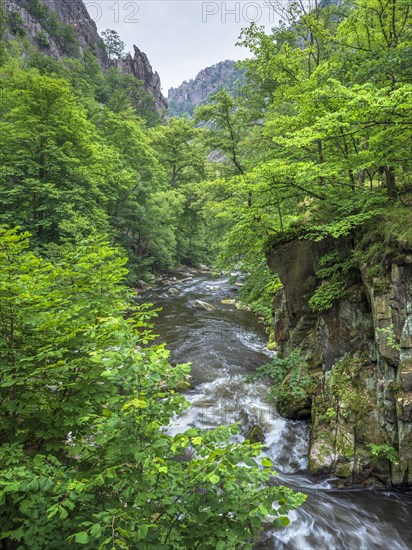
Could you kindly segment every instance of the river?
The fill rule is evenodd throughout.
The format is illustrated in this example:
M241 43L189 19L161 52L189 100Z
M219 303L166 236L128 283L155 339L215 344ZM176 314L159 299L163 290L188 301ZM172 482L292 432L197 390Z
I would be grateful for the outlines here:
M266 384L259 382L251 384L245 382L245 377L261 365L269 361L272 354L266 348L266 336L253 314L221 303L222 299L236 298L237 288L230 285L225 277L215 278L206 274L195 274L193 278L170 283L178 292L169 295L169 286L163 286L143 295L145 301L150 301L163 308L155 324L155 330L167 344L173 362L192 362L192 387L184 394L192 406L171 425L171 433L180 432L191 426L208 429L223 424L240 423L242 436L246 438L252 426L259 424L265 435L265 454L271 457L280 482L308 494L307 501L297 510L290 513L291 524L285 529L267 532L261 542L256 545L256 549L325 550L345 549L356 550L407 550L412 548L412 492L398 492L382 489L357 487L338 489L328 480L318 482L307 475L308 424L304 422L287 420L279 416L268 398ZM211 311L193 308L194 300L206 301L216 307Z

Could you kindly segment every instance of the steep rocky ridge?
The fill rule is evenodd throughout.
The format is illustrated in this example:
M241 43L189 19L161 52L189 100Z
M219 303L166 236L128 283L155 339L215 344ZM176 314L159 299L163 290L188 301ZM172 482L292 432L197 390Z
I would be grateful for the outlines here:
M161 93L161 85L160 78L157 72L154 72L148 59L146 54L134 45L134 57L130 53L121 59L114 62L119 69L126 74L130 74L143 81L145 88L153 97L155 101L157 109L164 114L168 107L168 103Z
M224 86L231 92L235 94L244 80L244 73L235 67L235 61L227 60L206 68L199 72L195 78L184 82L176 88L170 88L168 93L169 109L170 116L180 116L186 113L191 116L195 108L201 104L207 102L208 97L215 93Z
M412 484L412 252L404 250L396 259L388 262L385 271L378 284L367 267L358 264L351 275L350 293L335 302L331 309L316 314L308 303L320 283L316 275L321 257L337 248L348 256L355 245L352 239L314 241L296 238L272 244L267 256L269 267L280 276L283 286L274 303L274 330L279 354L285 358L293 349L300 348L305 353L314 382L305 398L296 399L279 408L282 414L291 418L299 418L311 414L309 461L310 473L314 475L334 475L350 481L371 481L375 479L395 485Z
M154 72L146 55L134 45L134 55L128 54L120 60L109 60L95 23L88 13L82 0L3 0L6 13L14 19L15 35L23 29L30 41L44 53L59 59L65 56L75 57L83 54L87 49L91 49L104 72L114 65L126 73L131 74L143 82L146 89L153 97L156 107L160 114L164 114L167 108L167 101L162 95L159 75ZM53 14L57 14L57 22L52 20ZM12 28L8 30L12 35Z

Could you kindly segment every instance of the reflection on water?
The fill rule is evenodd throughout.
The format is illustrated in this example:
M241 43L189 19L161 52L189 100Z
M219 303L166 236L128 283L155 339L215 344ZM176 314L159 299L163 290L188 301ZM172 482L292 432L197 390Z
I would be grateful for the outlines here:
M171 425L170 432L176 433L192 426L208 429L222 424L241 423L241 436L246 437L252 426L259 424L265 435L265 453L270 455L278 475L275 481L302 491L309 496L304 505L289 515L291 523L287 528L266 533L256 549L325 550L346 549L355 550L406 550L412 547L412 494L361 488L338 490L326 481L318 483L305 476L307 465L308 426L306 422L291 421L281 418L269 400L267 388L263 382L245 384L245 377L273 356L266 348L266 336L257 324L256 319L252 314L221 303L222 299L234 298L236 289L230 287L224 278L217 279L204 275L182 283L173 283L179 292L174 297L167 294L164 287L152 293L149 299L164 308L156 322L156 330L172 352L172 362L192 362L192 389L185 394L192 406ZM193 308L194 300L204 300L216 308L211 311Z

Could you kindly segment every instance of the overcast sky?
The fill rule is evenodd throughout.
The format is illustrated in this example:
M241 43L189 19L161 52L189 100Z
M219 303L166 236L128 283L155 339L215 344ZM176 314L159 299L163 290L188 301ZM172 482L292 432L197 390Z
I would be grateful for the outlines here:
M247 50L234 46L242 28L248 26L253 21L269 29L280 19L270 8L269 3L264 0L251 1L247 0L241 1L171 0L83 0L91 16L95 21L100 32L108 28L116 30L126 44L126 50L132 51L133 43L147 54L153 69L159 73L162 83L163 93L167 96L168 89L194 77L201 69L227 59L237 60L248 56Z

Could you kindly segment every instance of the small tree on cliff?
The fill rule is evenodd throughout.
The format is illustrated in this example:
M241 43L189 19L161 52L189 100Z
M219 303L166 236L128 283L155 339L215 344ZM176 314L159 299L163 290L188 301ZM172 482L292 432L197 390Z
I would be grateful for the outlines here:
M118 34L115 30L108 29L102 32L102 36L106 51L110 59L119 58L123 55L125 47L125 43L121 40Z

